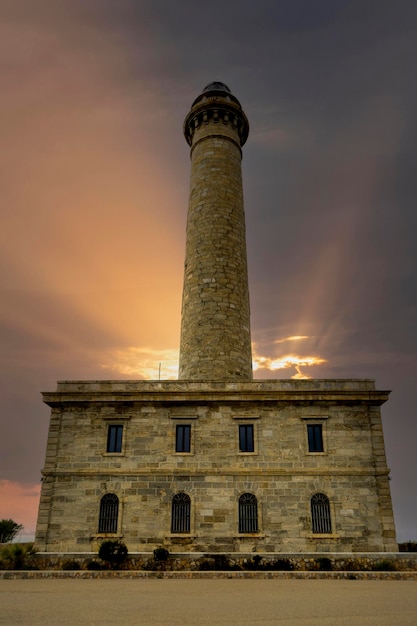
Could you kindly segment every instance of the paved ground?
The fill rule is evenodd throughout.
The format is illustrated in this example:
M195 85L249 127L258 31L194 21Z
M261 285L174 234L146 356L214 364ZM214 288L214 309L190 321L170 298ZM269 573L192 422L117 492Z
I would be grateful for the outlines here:
M132 580L115 579L109 580L63 580L45 579L41 580L0 580L0 624L11 625L49 626L66 625L141 625L146 626L185 625L200 626L236 625L267 626L417 626L417 581L299 580L235 580L231 579L187 580L146 579Z

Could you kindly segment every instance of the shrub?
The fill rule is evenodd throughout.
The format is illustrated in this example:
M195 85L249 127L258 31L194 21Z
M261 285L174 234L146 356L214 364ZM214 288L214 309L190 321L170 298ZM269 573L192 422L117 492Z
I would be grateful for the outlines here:
M7 570L16 570L25 569L25 564L32 551L33 543L29 543L27 544L11 544L4 547L0 552L0 569Z
M167 549L163 548L156 548L153 552L154 557L155 561L167 561L169 557L169 552Z
M371 570L374 571L396 571L396 566L394 562L387 560L382 560L371 564Z
M127 559L128 553L127 547L122 542L109 540L102 543L100 547L98 555L100 559L104 561L109 564L112 569L116 569Z
M402 543L398 543L399 548L399 552L417 552L417 541L413 541L409 540L409 541Z
M248 570L252 570L256 571L264 569L264 567L262 563L262 557L258 554L253 557L253 558L248 560L243 563L243 569Z
M81 568L80 563L74 560L68 560L64 561L62 566L62 570L68 571L75 570L80 570Z

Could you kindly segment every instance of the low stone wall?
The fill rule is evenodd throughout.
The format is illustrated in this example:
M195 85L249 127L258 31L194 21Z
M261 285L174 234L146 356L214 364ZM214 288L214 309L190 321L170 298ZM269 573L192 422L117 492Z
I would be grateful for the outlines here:
M306 553L302 554L286 553L275 554L233 553L210 554L204 553L171 553L165 561L155 560L153 553L131 553L121 567L121 571L128 572L189 572L221 571L241 573L260 572L283 572L302 573L330 571L334 573L341 572L371 572L383 571L402 572L417 572L417 553ZM28 562L29 567L38 570L60 570L65 569L83 570L103 567L103 562L98 559L97 553L38 553L31 556Z
M338 579L361 580L417 580L417 571L411 572L368 572L360 571L356 572L336 571L208 571L116 571L88 571L84 570L76 571L42 571L0 571L0 579L143 579L147 578L170 579Z

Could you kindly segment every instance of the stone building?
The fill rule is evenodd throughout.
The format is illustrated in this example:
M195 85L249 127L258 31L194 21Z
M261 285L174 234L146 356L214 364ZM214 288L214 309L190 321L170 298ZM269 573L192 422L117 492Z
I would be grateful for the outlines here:
M44 393L44 401L52 408L35 545L38 552L94 552L105 538L121 538L131 552L149 552L162 545L171 552L340 552L397 551L381 420L380 407L388 398L388 392L376 390L373 380L253 380L244 215L241 173L241 150L248 136L249 124L240 104L223 82L209 84L194 102L184 124L184 133L191 150L191 178L183 294L179 381L58 381L57 391Z

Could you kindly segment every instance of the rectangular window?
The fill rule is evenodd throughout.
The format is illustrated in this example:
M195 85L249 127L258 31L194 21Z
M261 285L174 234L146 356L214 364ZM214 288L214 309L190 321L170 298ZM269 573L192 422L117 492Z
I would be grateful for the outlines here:
M240 452L254 452L254 428L252 424L248 425L247 424L243 425L239 425L239 448Z
M182 452L189 453L191 445L191 425L176 425L176 445L175 452Z
M308 444L309 452L324 452L323 443L322 424L307 424Z
M123 425L108 425L107 449L107 453L121 453L122 451L123 427Z

